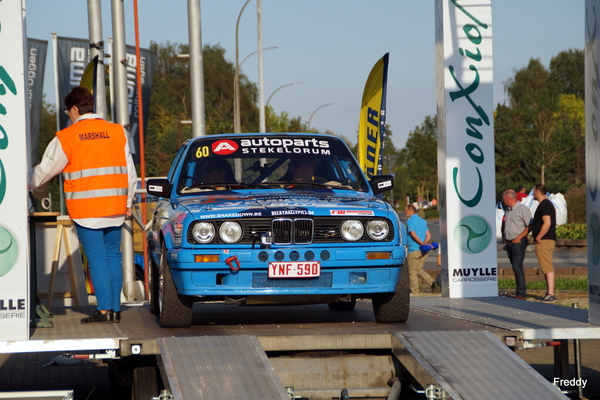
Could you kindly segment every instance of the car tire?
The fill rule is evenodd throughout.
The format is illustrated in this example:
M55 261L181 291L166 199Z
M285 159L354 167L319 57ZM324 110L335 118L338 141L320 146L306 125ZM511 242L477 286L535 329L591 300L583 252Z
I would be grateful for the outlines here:
M375 318L378 323L402 323L407 321L410 309L410 293L408 269L406 264L401 267L401 276L396 288L396 292L375 294L372 299L372 304Z
M159 296L159 323L161 327L190 327L192 320L192 310L193 302L191 297L178 294L171 273L167 258L167 251L163 242L161 251L158 286Z
M329 303L328 306L330 310L335 311L349 311L354 309L356 305L356 299L353 295L351 302L340 302Z
M158 267L155 262L151 254L149 254L149 260L148 264L149 270L148 269L149 285L149 311L153 314L158 314L160 310L159 309L159 278Z

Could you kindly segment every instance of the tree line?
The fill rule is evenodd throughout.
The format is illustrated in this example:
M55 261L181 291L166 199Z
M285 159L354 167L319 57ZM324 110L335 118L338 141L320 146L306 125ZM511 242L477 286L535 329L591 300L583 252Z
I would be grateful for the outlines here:
M585 185L585 120L584 97L584 50L570 49L559 53L551 59L548 69L537 59L531 59L526 67L516 70L514 76L504 83L507 100L497 106L494 112L495 171L497 199L506 189L516 189L522 183L529 191L536 183L544 183L552 193L563 192ZM400 150L400 162L395 171L399 176L398 181L405 195L412 198L423 197L423 193L436 193L437 181L437 134L435 116L427 116L422 123L410 132L405 147Z
M585 184L584 73L584 54L582 50L567 50L553 57L548 69L537 59L531 59L527 66L515 71L515 75L505 82L506 102L496 106L494 117L497 194L524 183L529 189L537 182L545 183L554 193ZM177 55L190 53L188 45L168 42L163 43L151 42L150 49L157 52L157 57L145 137L146 176L165 176L176 153L183 142L191 137L191 127L180 122L191 119L191 109L189 60ZM383 172L397 174L393 198L401 204L407 196L414 200L419 197L431 199L437 196L437 133L435 116L426 116L421 124L410 131L404 148L398 150L393 143L391 126L387 126L383 156L396 161L394 165L384 163ZM203 46L205 101L205 121L207 134L233 133L233 91L235 63L226 59L224 49L218 45ZM240 76L241 127L243 132L259 132L258 101L258 87L241 71ZM266 109L267 132L318 132L299 117L293 117L284 111L277 113L269 105ZM38 162L47 144L54 136L56 130L54 106L44 100L42 112ZM51 190L58 199L57 178L51 184ZM357 145L344 138L356 155Z

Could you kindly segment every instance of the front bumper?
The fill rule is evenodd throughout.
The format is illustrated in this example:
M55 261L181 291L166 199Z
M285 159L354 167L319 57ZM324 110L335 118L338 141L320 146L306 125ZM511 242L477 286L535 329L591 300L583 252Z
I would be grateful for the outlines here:
M351 294L363 294L389 292L395 291L404 259L404 249L397 247L365 247L346 248L304 248L292 247L286 248L223 250L198 250L180 249L167 252L167 258L177 290L181 295L204 296L280 295ZM268 278L268 262L285 262L287 261L320 261L321 273L318 278ZM194 262L194 255L219 255L219 262ZM390 254L388 259L368 259L373 253Z

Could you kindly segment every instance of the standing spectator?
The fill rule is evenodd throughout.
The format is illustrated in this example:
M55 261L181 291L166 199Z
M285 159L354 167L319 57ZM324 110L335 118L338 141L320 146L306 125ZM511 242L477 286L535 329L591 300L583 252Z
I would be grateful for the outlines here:
M526 300L526 283L523 266L527 245L527 236L529 232L529 226L531 222L531 213L529 208L520 203L517 199L517 193L513 190L506 190L503 194L503 201L507 208L505 216L505 224L503 233L507 254L512 266L514 272L517 289L516 298L522 300Z
M516 194L516 199L519 203L520 202L525 198L527 197L526 189L524 185L522 185L522 184L518 186Z
M545 302L555 302L556 300L554 288L555 274L553 267L553 252L555 248L556 238L556 211L552 202L546 197L547 190L544 184L539 184L534 187L534 197L539 203L530 226L534 240L535 250L540 267L545 275L545 279L547 284L547 295L541 300Z
M407 262L409 274L410 289L412 293L419 293L419 286L418 279L419 275L425 281L428 286L432 286L434 282L430 275L423 270L423 266L428 254L421 251L420 246L429 243L431 236L426 221L417 215L416 207L409 203L405 208L405 213L407 218L408 240L408 251Z
M137 176L130 152L127 137L121 125L105 121L99 114L93 113L94 98L88 89L75 86L64 99L65 111L73 124L57 133L46 149L40 164L33 168L29 174L28 188L32 189L41 186L59 173L63 172L66 204L70 218L74 221L79 238L89 262L88 266L97 299L97 310L90 316L82 319L80 323L105 323L120 322L120 300L122 280L121 253L120 249L122 226L126 217L130 217L133 198L135 194Z

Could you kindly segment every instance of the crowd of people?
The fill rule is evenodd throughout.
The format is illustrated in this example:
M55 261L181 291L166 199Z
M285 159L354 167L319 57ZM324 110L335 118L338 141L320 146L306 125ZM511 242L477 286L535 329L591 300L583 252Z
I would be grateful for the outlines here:
M555 276L553 264L553 254L556 242L556 210L552 202L548 199L546 186L538 183L533 189L533 198L539 203L533 215L528 207L522 204L522 200L528 196L525 185L520 185L516 191L511 189L505 191L502 196L503 202L506 208L505 215L502 221L502 239L515 276L516 286L516 299L526 300L526 282L524 268L524 261L528 244L528 235L532 235L535 252L539 266L544 275L547 288L546 295L542 298L542 302L556 302L554 282ZM408 253L406 263L409 270L410 286L411 293L419 293L418 277L434 290L440 287L440 279L434 279L422 269L429 252L423 252L421 246L431 243L431 235L428 229L426 221L417 215L417 210L414 205L408 204L404 211L407 219L408 241ZM438 252L438 266L441 266L441 258Z

